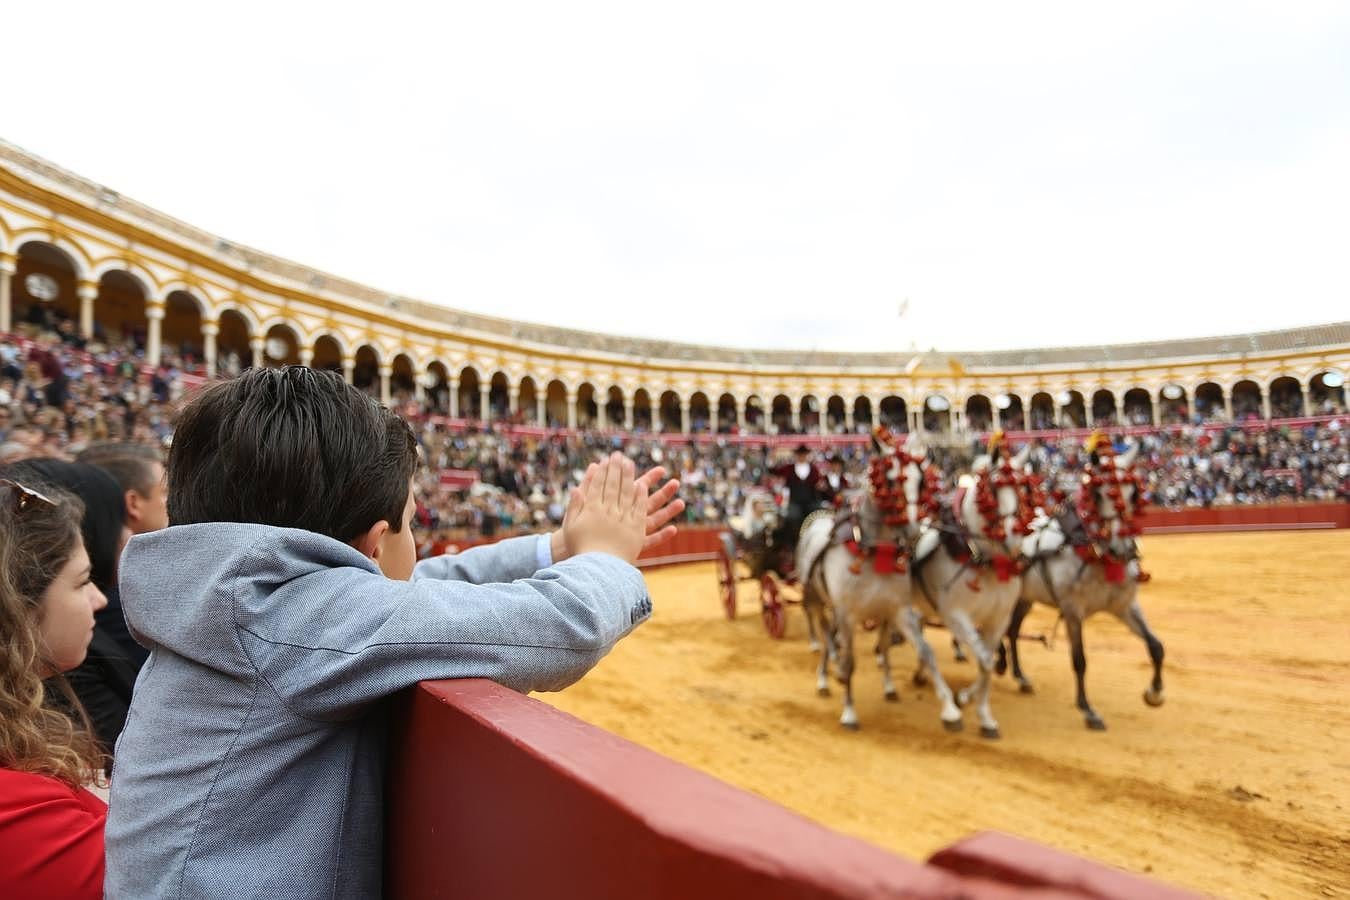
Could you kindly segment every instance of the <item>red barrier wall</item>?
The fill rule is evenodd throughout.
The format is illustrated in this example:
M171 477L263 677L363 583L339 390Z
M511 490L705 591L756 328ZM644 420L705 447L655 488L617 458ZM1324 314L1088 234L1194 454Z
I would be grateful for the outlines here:
M775 805L585 723L558 710L486 681L452 681L421 684L400 698L391 737L386 814L386 896L403 898L572 898L640 900L651 898L841 900L848 898L1180 898L1187 894L1060 853L998 836L982 836L943 854L927 867L831 831Z
M1140 515L1145 534L1337 528L1350 528L1350 503L1331 502L1174 509L1151 507ZM725 529L714 526L682 526L674 538L642 554L637 564L642 568L717 558L720 551L719 534ZM461 550L491 540L458 542Z

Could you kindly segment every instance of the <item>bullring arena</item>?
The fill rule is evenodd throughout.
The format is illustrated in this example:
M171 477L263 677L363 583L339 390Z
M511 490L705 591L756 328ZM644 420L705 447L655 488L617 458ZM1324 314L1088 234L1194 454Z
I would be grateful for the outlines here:
M864 669L859 701L863 727L856 735L839 730L832 700L815 696L802 619L793 617L783 642L766 641L752 586L735 623L727 623L715 601L713 565L699 562L648 574L660 615L577 686L545 700L580 717L845 831L920 859L974 831L997 828L1218 896L1333 896L1350 881L1350 853L1345 826L1350 809L1350 768L1343 757L1350 726L1334 708L1350 688L1345 639L1350 632L1350 612L1332 599L1350 595L1350 529L1318 532L1158 536L1144 540L1144 554L1155 575L1144 593L1147 611L1167 646L1168 701L1151 710L1139 699L1150 671L1143 645L1117 622L1095 617L1087 627L1094 702L1110 726L1105 733L1086 732L1073 708L1073 681L1062 636L1053 652L1030 646L1023 654L1038 695L1021 697L1005 678L997 687L1003 741L986 743L975 734L947 735L935 726L932 691L905 686L900 704L884 703L875 669ZM956 684L970 680L974 666L954 663L944 646L942 664ZM1049 633L1055 616L1038 609L1026 630ZM914 655L902 647L896 661L906 673Z
M587 722L901 856L921 859L977 831L998 830L1196 891L1241 897L1336 896L1350 884L1350 770L1344 702L1350 688L1350 521L1332 483L1316 512L1291 516L1311 495L1292 466L1261 474L1290 493L1219 523L1146 529L1141 548L1153 579L1140 588L1141 604L1166 648L1166 704L1152 709L1140 699L1151 672L1145 647L1119 623L1099 615L1085 627L1092 699L1109 728L1090 732L1076 711L1065 638L1045 609L1035 609L1022 631L1054 643L1022 647L1035 696L1020 695L1006 676L993 683L1002 740L939 728L932 689L911 686L912 648L895 648L900 702L884 702L876 670L865 657L857 679L860 732L839 728L837 700L817 697L800 608L788 607L782 640L766 635L756 585L742 585L734 620L724 615L709 548L646 573L657 614L581 682L544 701ZM167 216L14 147L0 142L0 332L38 341L43 322L59 321L73 344L128 346L146 378L169 371L180 392L244 366L300 364L331 369L408 414L428 434L475 434L492 423L524 441L570 440L589 433L668 447L810 442L813 447L863 446L872 426L926 433L936 448L970 447L1000 428L1014 441L1080 443L1096 427L1133 439L1233 426L1261 436L1270 428L1344 442L1350 323L1198 340L984 353L851 354L737 350L613 337L471 314L392 295L238 245ZM954 661L944 632L930 631L942 671L957 688L972 680L973 664ZM504 702L527 730L556 722L515 698ZM716 833L714 815L697 827ZM762 839L772 844L772 813Z

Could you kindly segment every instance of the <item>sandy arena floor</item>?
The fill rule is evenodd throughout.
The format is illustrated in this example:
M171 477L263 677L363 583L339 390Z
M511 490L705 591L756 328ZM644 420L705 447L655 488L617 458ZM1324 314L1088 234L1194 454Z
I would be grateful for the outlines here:
M980 739L971 711L964 734L943 733L931 692L908 686L913 651L903 646L893 653L903 702L883 703L878 671L868 663L854 680L862 731L850 734L838 727L839 695L818 699L800 609L789 609L789 635L780 643L768 638L758 616L758 588L742 584L739 619L729 623L720 612L713 564L696 564L648 573L657 615L579 684L542 700L822 822L917 859L980 829L1000 829L1209 893L1235 897L1350 897L1350 531L1156 537L1144 542L1146 565L1155 579L1142 590L1145 611L1166 649L1166 706L1148 709L1140 697L1150 674L1146 650L1118 621L1098 617L1087 626L1088 694L1110 730L1089 733L1073 706L1073 679L1062 629L1054 651L1024 644L1023 663L1039 694L1022 697L1006 678L996 683L993 703L1004 737L995 743ZM930 632L953 687L971 680L973 666L954 662L944 632ZM1042 608L1029 619L1023 633L1049 633L1055 618Z

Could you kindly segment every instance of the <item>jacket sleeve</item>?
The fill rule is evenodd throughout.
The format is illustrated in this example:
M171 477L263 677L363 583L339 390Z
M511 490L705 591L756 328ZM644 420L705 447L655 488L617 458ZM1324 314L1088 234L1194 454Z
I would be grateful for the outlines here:
M549 552L549 536L545 534L520 537L471 548L461 553L430 558L417 563L413 580L432 579L484 584L492 582L508 582L532 576L536 571L548 567L552 562Z
M306 617L240 622L240 641L254 668L295 714L317 720L340 720L360 714L367 704L423 680L483 677L522 692L559 690L581 678L621 638L651 614L651 603L643 578L636 568L609 554L583 554L510 583L475 584L426 578L407 583L353 570L329 570L313 577L327 583L304 586Z

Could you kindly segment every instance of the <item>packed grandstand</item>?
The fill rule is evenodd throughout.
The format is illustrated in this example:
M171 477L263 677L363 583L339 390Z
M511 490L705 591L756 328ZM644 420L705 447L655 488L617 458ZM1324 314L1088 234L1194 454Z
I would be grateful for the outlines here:
M788 429L776 435L744 434L730 428L719 434L627 432L610 429L536 429L510 419L451 421L409 397L399 398L402 412L415 423L426 466L419 478L419 547L424 556L442 552L454 542L550 528L560 523L567 491L593 459L620 446L644 468L660 463L681 479L690 524L718 524L741 509L749 493L772 487L770 470L804 438ZM27 329L34 337L9 336L0 347L0 464L36 456L74 458L92 441L127 440L165 446L173 437L173 405L204 377L188 357L167 353L158 366L146 366L143 346L133 338L119 344L88 345L60 323L53 329ZM1183 424L1135 427L1129 439L1142 441L1152 503L1169 507L1350 500L1350 440L1342 395L1327 390L1311 417L1225 422L1221 416L1192 413ZM1071 484L1082 468L1081 433L1069 430L1032 433L1034 465L1051 483ZM819 443L819 454L839 459L852 482L860 485L867 455L866 424L856 424L853 434L837 433ZM934 448L949 475L966 462L984 435L970 432L963 443Z

